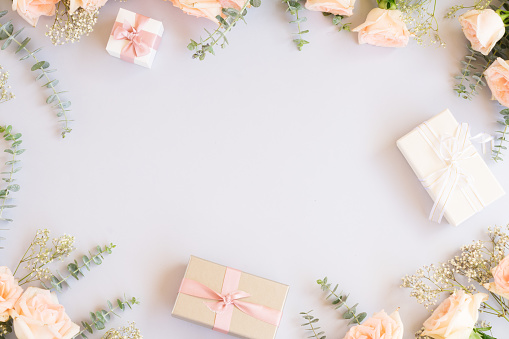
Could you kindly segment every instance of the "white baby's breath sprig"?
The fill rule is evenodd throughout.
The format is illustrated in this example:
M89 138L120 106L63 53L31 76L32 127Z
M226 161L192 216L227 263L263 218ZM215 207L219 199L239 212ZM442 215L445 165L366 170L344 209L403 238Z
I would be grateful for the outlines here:
M143 339L141 332L136 326L135 322L130 322L128 326L122 327L118 329L112 329L108 330L102 338L103 339Z
M15 98L15 96L10 90L11 86L8 85L9 73L8 71L2 71L3 69L2 65L0 65L0 103L3 103Z
M28 271L19 281L19 284L22 285L36 281L43 282L43 281L51 278L52 274L47 265L57 260L62 260L70 255L74 250L75 236L63 235L50 241L50 231L47 229L42 229L37 231L36 235L23 256L14 273L15 275L21 266Z
M509 226L505 228L499 227L488 228L488 241L478 240L460 248L460 253L444 263L434 264L418 269L415 274L403 277L401 287L411 289L410 296L415 298L417 302L429 308L437 304L444 296L448 296L458 290L463 290L468 293L476 293L481 290L491 295L490 300L481 304L481 312L491 314L509 321L509 303L493 293L486 291L483 285L489 282L493 277L492 270L504 259L509 248Z

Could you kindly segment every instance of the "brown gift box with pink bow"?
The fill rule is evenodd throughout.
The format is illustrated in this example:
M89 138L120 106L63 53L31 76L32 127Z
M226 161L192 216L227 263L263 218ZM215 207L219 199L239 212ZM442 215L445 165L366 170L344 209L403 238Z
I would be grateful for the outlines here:
M172 316L185 320L237 337L249 339L274 339L276 334L287 295L289 286L249 274L199 258L191 256L172 312Z

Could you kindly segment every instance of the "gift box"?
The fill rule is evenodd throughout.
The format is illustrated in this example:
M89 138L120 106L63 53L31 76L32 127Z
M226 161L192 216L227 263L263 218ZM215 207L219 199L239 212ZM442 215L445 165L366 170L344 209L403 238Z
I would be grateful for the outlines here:
M419 126L397 142L398 147L433 200L434 204L429 219L439 223L444 216L450 224L457 226L485 207L504 195L504 191L472 143L469 126L465 123L459 124L448 109Z
M192 256L191 257L178 294L172 314L175 317L201 325L223 333L242 338L257 339L273 339L276 334L289 287L286 285L252 275Z
M110 36L108 42L106 49L109 54L125 61L149 68L151 68L153 62L159 46L164 29L162 22L141 15L121 8L118 14Z

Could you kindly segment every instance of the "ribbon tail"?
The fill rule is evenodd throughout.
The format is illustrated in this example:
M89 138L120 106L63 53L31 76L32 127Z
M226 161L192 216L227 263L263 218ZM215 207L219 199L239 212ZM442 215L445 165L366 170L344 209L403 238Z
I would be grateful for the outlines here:
M247 302L239 301L237 299L234 303L237 308L241 311L257 319L275 326L279 326L280 321L282 316L282 312L277 310L260 305Z

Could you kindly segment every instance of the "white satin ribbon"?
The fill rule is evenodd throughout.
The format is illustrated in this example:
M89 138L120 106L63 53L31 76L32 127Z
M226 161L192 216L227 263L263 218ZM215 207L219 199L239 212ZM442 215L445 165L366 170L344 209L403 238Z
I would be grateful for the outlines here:
M477 192L473 177L466 171L462 167L462 162L471 158L477 154L476 150L470 141L470 129L468 124L464 123L459 126L454 136L449 135L439 136L426 121L417 128L422 137L426 140L443 164L442 168L436 171L425 178L420 180L426 189L431 189L437 185L439 185L438 193L435 199L434 205L430 213L429 219L440 224L451 198L450 196L459 188L473 209L477 212L484 208L485 205ZM489 140L483 133L473 138L482 138L484 147Z

